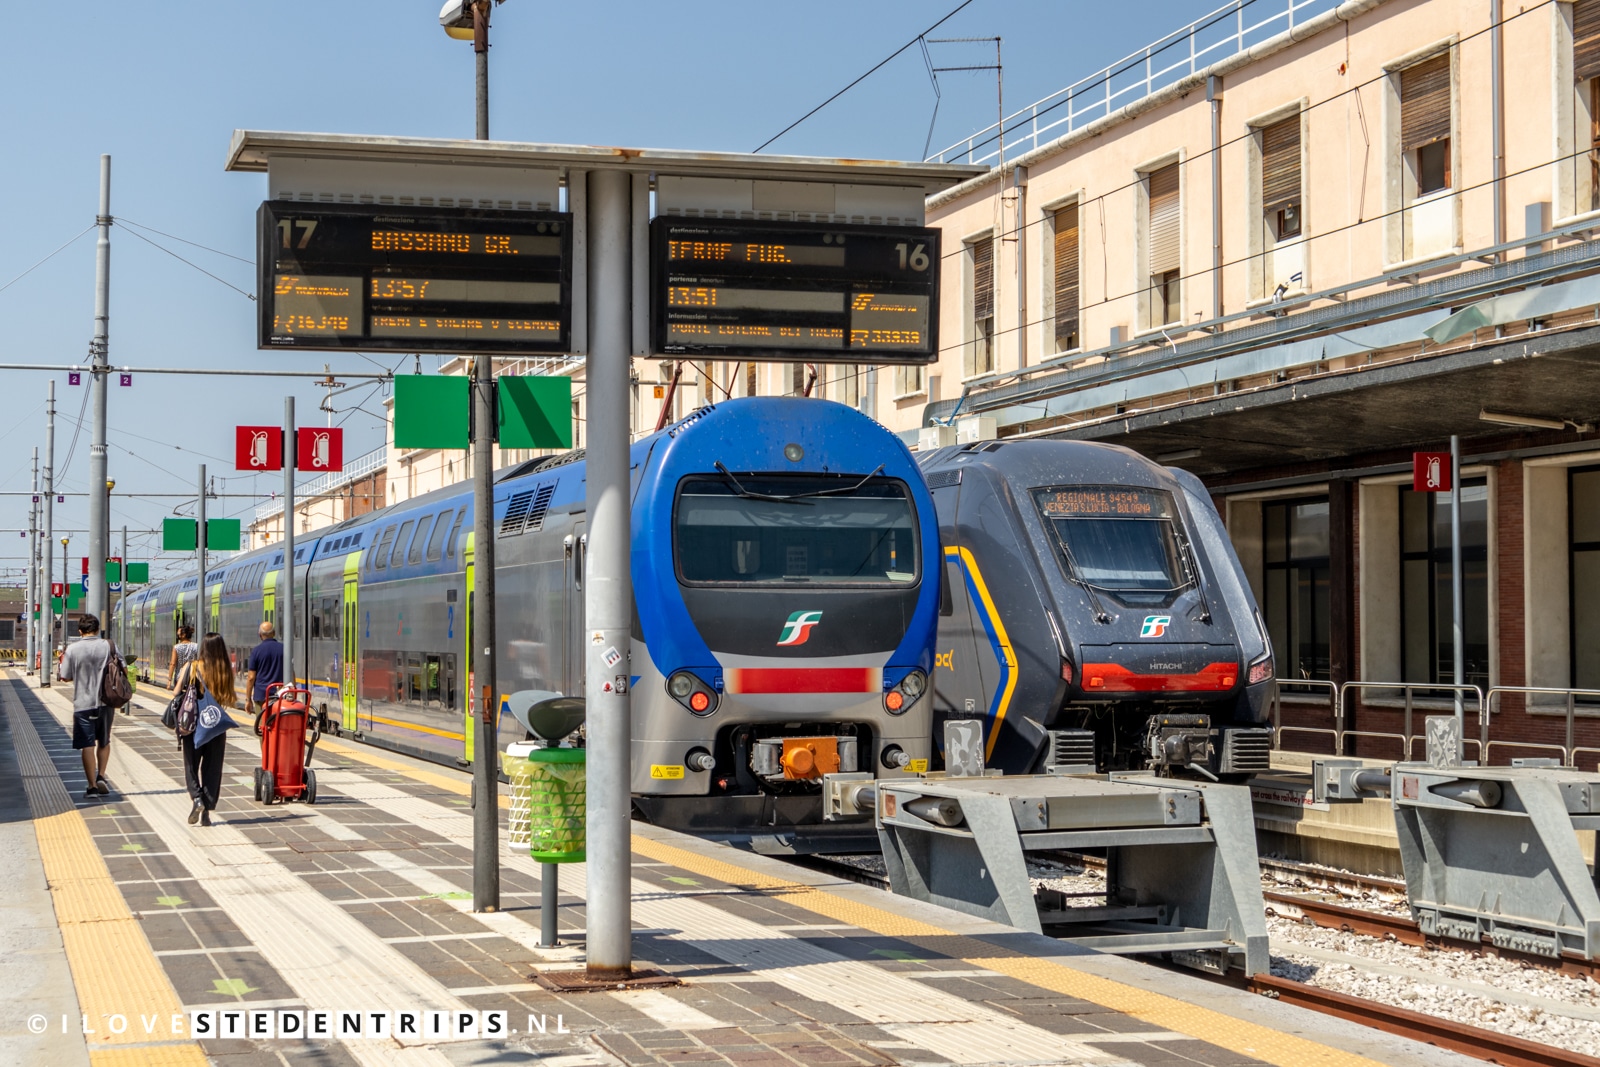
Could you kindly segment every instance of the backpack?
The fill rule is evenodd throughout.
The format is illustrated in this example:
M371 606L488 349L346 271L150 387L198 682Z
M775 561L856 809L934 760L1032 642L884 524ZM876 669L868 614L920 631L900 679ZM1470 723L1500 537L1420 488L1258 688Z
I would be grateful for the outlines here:
M132 691L124 662L114 645L108 641L109 650L106 663L101 674L99 704L114 709L125 707L131 700Z

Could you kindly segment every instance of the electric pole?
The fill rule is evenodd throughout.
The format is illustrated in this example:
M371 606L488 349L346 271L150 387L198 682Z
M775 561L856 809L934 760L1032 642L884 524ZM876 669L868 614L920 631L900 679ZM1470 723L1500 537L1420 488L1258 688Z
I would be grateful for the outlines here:
M296 602L295 589L294 475L296 458L295 437L295 398L291 395L285 397L283 440L282 444L284 480L284 540L285 562L283 594L279 600L279 639L283 649L282 683L291 687L295 684L294 647L294 610Z
M27 661L26 673L35 673L38 648L38 621L35 615L35 608L39 601L38 590L39 571L38 564L38 527L40 500L39 461L39 450L35 445L32 458L32 491L29 515L29 531L26 605L24 618L27 629L26 651Z
M89 571L86 583L86 609L106 626L108 622L109 592L105 574L109 539L109 489L107 483L107 379L109 374L108 343L109 314L110 200L111 157L104 153L100 158L100 193L97 223L95 313L91 376L93 415L89 481Z
M207 631L206 592L205 578L207 565L206 544L206 464L198 464L197 542L196 549L199 578L195 610L197 639L203 639L203 634Z
M55 494L54 451L55 380L48 382L44 483L44 536L42 544L43 574L41 581L41 603L50 605L49 610L40 610L44 622L40 664L40 687L51 687L53 672L54 621L52 562L54 537L53 508ZM65 616L65 597L63 597L63 620Z

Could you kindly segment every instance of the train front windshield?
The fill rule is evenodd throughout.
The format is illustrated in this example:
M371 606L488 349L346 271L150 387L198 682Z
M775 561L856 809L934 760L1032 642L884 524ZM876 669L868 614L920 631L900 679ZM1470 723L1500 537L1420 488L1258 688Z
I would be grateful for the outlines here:
M687 477L680 486L675 515L675 554L680 581L695 584L905 585L917 582L920 570L917 521L907 487L895 480L854 477L730 475Z
M1034 493L1041 512L1073 576L1084 583L1120 594L1167 594L1187 584L1173 527L1175 511L1169 494L1155 490L1088 487L1084 488L1039 490Z

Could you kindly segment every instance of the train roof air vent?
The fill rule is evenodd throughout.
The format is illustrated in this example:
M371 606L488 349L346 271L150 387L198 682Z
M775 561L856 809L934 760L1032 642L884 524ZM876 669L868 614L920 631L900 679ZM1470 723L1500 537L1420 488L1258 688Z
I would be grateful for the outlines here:
M962 479L963 468L955 468L935 472L926 478L929 490L959 485Z
M538 487L535 498L528 512L524 526L524 532L535 532L540 530L556 486L555 481L542 484Z

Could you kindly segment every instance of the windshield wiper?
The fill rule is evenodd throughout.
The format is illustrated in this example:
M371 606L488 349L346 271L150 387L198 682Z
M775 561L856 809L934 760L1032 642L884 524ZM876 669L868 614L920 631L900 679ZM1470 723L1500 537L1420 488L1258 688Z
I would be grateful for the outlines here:
M1191 577L1195 585L1201 612L1199 621L1209 625L1212 621L1212 615L1204 588L1204 584L1198 561L1186 532L1178 529L1178 536L1186 557L1186 564L1191 572Z
M1058 535L1057 539L1066 558L1069 578L1082 586L1088 594L1094 618L1097 623L1109 624L1113 619L1105 609L1094 585L1082 577L1066 537Z
M715 461L714 466L728 481L733 487L737 495L744 498L784 503L799 503L808 498L849 493L856 491L884 470L884 465L880 464L876 469L851 486L840 487L793 494L769 494L747 490L725 466L721 461Z

